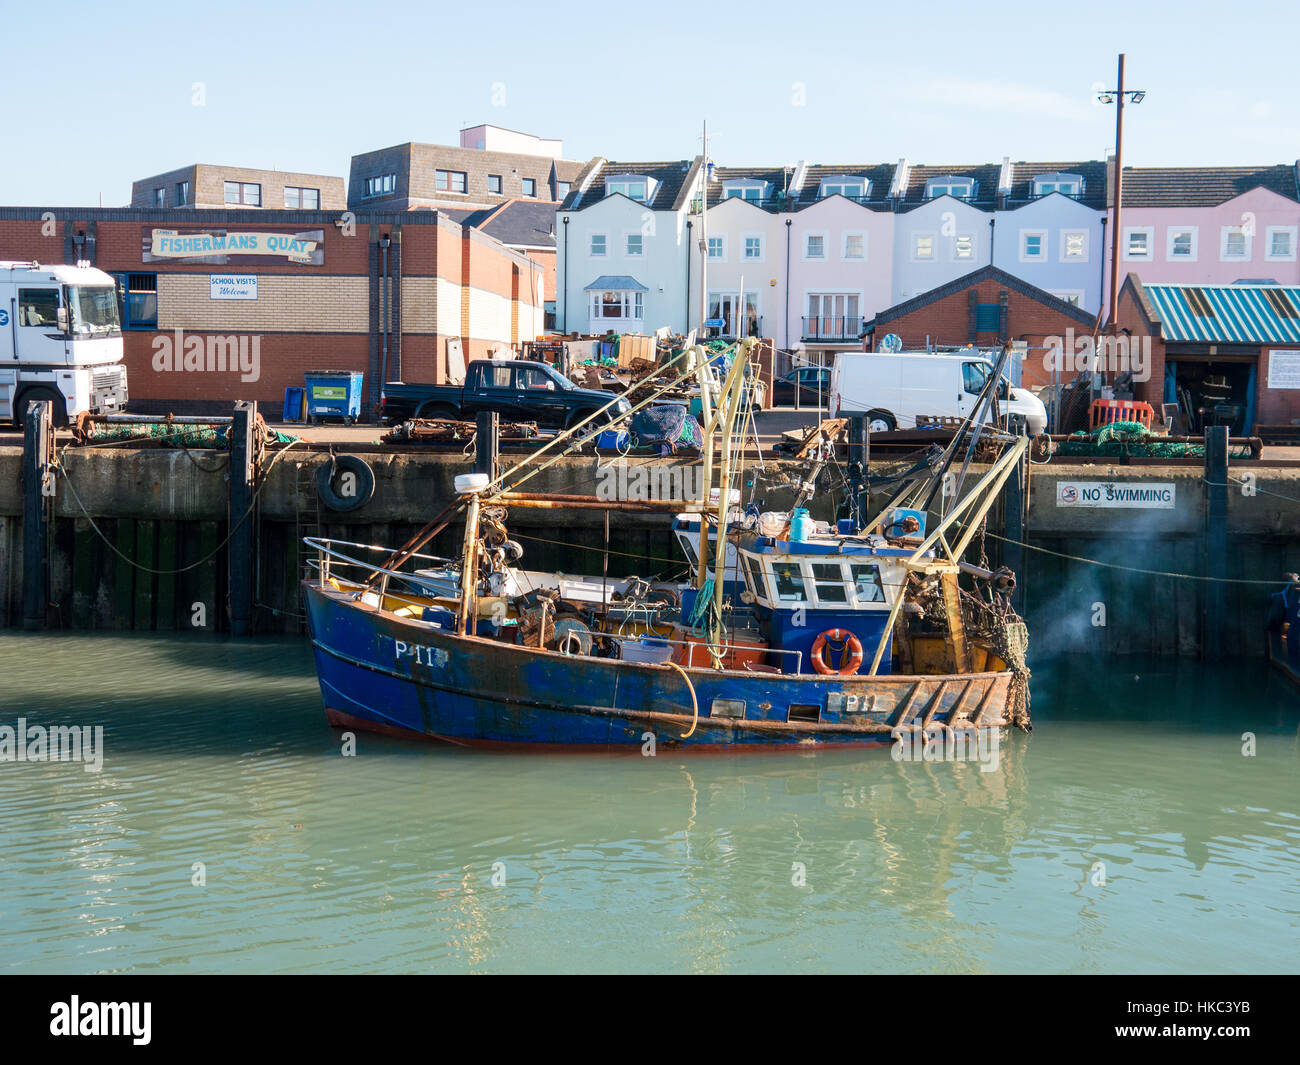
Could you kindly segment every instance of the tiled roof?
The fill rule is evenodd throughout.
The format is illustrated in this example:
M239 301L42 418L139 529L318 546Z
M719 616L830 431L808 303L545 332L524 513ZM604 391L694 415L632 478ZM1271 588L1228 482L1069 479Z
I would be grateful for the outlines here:
M489 235L505 244L518 247L541 247L554 248L556 244L554 227L556 207L553 202L528 199L514 199L494 209L480 222L471 223Z
M1036 162L1020 161L1012 164L1012 180L1009 205L1018 205L1035 199L1033 192L1033 179L1041 175L1063 173L1080 175L1083 179L1083 190L1077 201L1087 206L1099 210L1105 209L1107 201L1107 163L1103 160L1075 161L1063 162Z
M1088 326L1094 325L1095 316L1039 287L994 266L986 265L968 274L897 304L878 313L868 325L878 328L888 322L912 313L981 282L990 280L1029 297L1047 307Z
M976 183L974 195L967 202L974 205L993 206L997 203L999 178L1001 174L1001 163L987 163L972 165L938 166L914 165L910 167L907 186L902 201L905 207L925 202L927 183L930 179L951 176L974 178Z
M868 178L871 183L869 202L887 202L896 164L870 164L816 165L808 167L798 199L799 206L816 203L821 182L824 178L844 175Z
M1139 280L1134 287L1144 290L1147 303L1161 325L1161 338L1167 342L1242 344L1280 343L1300 345L1300 287L1276 285L1204 285L1142 284Z
M605 198L605 180L625 174L649 176L658 182L649 205L653 210L670 210L680 208L683 204L689 184L688 178L698 169L700 158L692 160L649 162L633 162L607 161L599 168L585 193L580 192L576 184L562 206L567 210L581 210Z
M761 180L771 185L770 194L773 199L789 186L794 174L795 167L715 167L713 177L708 186L708 205L712 207L722 201L724 189L724 181L742 179Z
M1123 168L1123 203L1125 207L1198 207L1215 206L1255 188L1263 187L1293 201L1299 200L1296 167L1290 163L1267 166L1237 167L1195 167Z

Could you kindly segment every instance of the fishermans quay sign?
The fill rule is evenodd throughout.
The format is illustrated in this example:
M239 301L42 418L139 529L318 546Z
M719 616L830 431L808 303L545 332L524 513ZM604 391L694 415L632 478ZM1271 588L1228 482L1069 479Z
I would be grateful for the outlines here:
M1176 484L1169 482L1089 482L1062 481L1057 483L1056 504L1060 507L1147 509L1174 509L1176 502Z
M168 229L149 229L144 231L142 243L142 261L181 260L224 263L233 256L311 265L323 265L323 231L319 230L292 233L275 232L210 230L186 232Z

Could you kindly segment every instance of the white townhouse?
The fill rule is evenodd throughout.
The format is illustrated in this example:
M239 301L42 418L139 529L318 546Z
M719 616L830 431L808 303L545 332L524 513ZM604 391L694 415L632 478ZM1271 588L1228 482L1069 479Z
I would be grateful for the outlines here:
M894 302L901 302L932 290L984 266L993 265L1093 313L1100 308L1103 282L1106 175L1104 162L1046 163L1004 161L972 166L921 166L900 160L894 178L896 221Z
M683 332L697 323L688 320L687 300L692 242L699 239L690 213L691 199L699 194L703 158L646 163L620 163L598 158L585 167L556 213L556 325L561 332L651 332L663 326Z

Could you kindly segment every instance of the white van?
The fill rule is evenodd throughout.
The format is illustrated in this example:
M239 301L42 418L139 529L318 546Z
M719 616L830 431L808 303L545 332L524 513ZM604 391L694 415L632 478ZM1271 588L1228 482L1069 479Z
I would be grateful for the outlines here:
M835 358L831 375L829 417L866 414L871 433L915 428L920 420L937 417L965 417L970 415L994 365L985 355L972 351L953 353L839 353ZM997 395L1000 414L1022 421L1031 436L1045 431L1048 416L1044 404L1032 393L1012 385L1004 376Z

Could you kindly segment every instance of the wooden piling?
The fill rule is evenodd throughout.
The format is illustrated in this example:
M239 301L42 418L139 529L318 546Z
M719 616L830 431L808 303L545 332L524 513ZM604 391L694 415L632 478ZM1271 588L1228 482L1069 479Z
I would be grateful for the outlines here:
M1202 657L1212 661L1224 657L1227 634L1226 582L1228 557L1227 520L1229 445L1228 426L1212 426L1205 429L1205 452L1204 471L1206 484L1205 574L1213 580L1206 581Z
M248 636L252 630L254 553L256 548L255 526L256 516L250 513L255 500L256 470L256 433L257 401L240 401L235 404L231 435L231 456L229 470L229 501L228 588L232 635L239 637Z
M50 401L33 401L28 404L24 436L23 477L24 511L23 542L23 627L29 630L37 630L45 627L46 610L49 599L49 562L47 551L51 497L46 482L54 456L54 441L52 419L52 405Z

